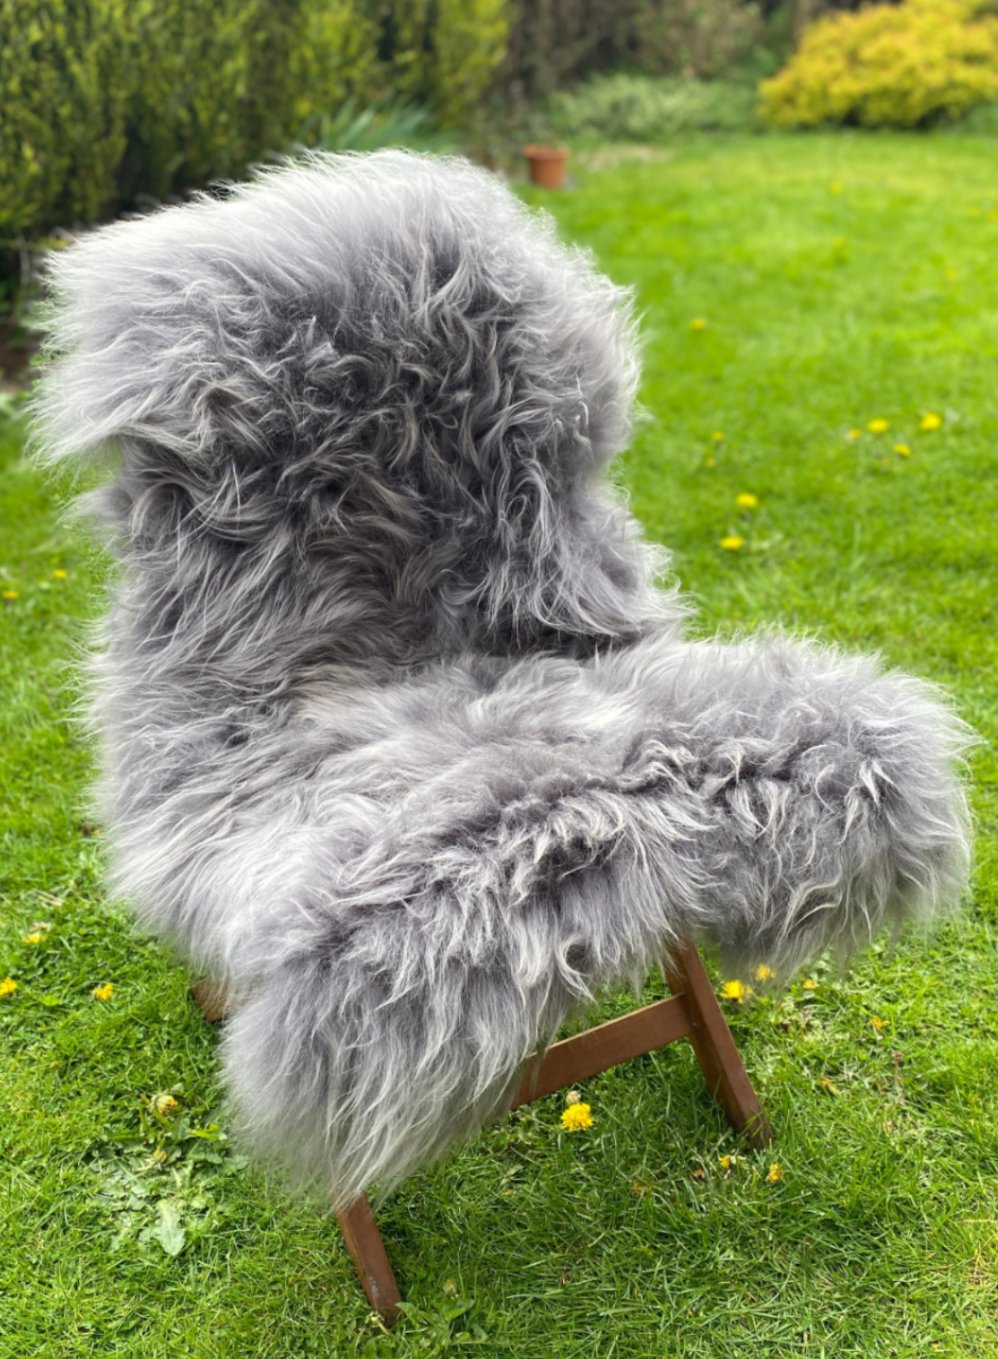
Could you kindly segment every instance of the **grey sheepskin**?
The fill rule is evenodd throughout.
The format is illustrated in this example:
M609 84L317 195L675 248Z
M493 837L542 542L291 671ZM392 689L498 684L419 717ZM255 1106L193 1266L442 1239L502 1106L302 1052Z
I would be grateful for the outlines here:
M826 647L773 634L725 645L687 636L687 607L655 583L665 555L647 544L602 470L627 441L637 368L632 301L489 174L462 161L390 152L305 159L198 201L95 231L52 262L51 363L37 405L39 455L52 461L113 449L114 477L86 498L120 564L94 665L90 718L101 748L98 808L108 832L113 888L132 902L140 920L240 997L222 1049L230 1091L252 1146L348 1204L374 1181L384 1190L508 1104L524 1058L606 988L639 982L678 939L715 943L733 967L765 960L785 974L829 947L848 952L886 928L954 904L966 881L969 835L957 765L965 730L926 685Z

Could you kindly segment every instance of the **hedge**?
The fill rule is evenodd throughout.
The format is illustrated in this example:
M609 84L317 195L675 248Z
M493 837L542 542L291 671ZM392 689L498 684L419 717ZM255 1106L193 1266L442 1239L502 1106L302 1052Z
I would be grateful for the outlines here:
M9 281L15 272L16 252L56 229L89 223L242 171L252 162L310 135L326 114L350 98L375 102L391 91L426 104L442 126L459 124L473 114L505 53L507 0L280 0L8 0L0 9L0 240Z

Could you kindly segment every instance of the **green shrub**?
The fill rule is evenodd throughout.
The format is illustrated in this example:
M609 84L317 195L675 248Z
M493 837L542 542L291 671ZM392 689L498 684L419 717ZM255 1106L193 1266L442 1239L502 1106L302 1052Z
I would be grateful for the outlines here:
M159 199L216 178L236 174L260 153L282 144L296 130L295 90L285 93L279 80L289 68L290 50L304 24L307 7L292 3L267 4L267 0L188 0L182 5L153 0L132 0L124 42L127 61L119 77L123 85L134 76L129 113L129 147L118 176L121 201L127 203L140 196Z
M105 0L100 5L61 0L37 0L33 3L6 3L0 11L0 243L76 220L98 220L117 199L116 172L126 149L128 112L133 89L120 78L123 61L123 21L127 0Z
M318 134L309 144L321 150L366 152L389 147L408 147L440 154L453 152L456 148L454 135L438 126L426 109L422 105L404 103L392 98L373 104L350 97L330 114L321 118L318 124Z
M505 55L508 0L397 0L380 8L383 26L380 53L387 62L390 87L402 98L426 105L443 127L455 127L472 117L479 101L492 86L495 74Z
M950 130L960 133L990 137L998 136L998 101L977 105L958 121L950 125Z
M502 100L517 105L538 100L589 75L631 63L635 55L634 14L642 0L619 0L616 4L602 0L508 0L509 28L506 59L498 80Z
M762 18L758 6L745 0L653 0L639 6L635 19L638 62L642 68L654 71L677 71L709 79L716 78L749 53L762 32Z
M297 144L391 143L409 131L425 146L432 138L431 121L452 129L473 118L504 57L508 0L158 0L5 0L0 15L0 294L15 291L24 274L24 262L53 231L105 220L119 211L160 201L216 179L238 176L253 162Z
M296 92L292 121L300 134L317 120L354 97L375 102L384 85L384 78L378 64L378 27L376 15L367 12L358 0L308 0L298 36L289 53L286 77Z
M782 62L789 35L785 4L777 7L769 0L563 0L508 0L509 29L506 58L497 83L507 104L534 101L594 75L629 68L651 75L681 74L699 77L731 76L733 68L763 57L763 73L768 73ZM766 49L776 39L780 51L775 64Z
M349 0L92 0L10 0L0 11L0 105L0 242L30 238L59 226L95 221L142 198L161 198L216 177L239 173L251 160L288 144L314 109L342 99L366 79L375 57L371 27L355 14Z
M755 127L755 94L751 87L729 82L708 82L679 78L657 78L619 73L593 78L577 90L552 97L549 106L549 119L556 135L598 139L653 141L682 132L700 130L741 131Z
M839 14L821 19L808 29L798 53L781 73L760 85L761 114L772 126L804 127L834 124L906 128L922 127L957 118L974 106L998 99L998 20L981 0L908 0L897 6L878 5L850 14Z

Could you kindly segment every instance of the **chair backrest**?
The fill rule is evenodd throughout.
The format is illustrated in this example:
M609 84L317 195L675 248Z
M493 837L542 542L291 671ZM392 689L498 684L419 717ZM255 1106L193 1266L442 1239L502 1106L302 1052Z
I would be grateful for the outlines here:
M117 628L149 663L188 667L226 687L269 696L330 667L396 668L472 650L510 655L540 648L579 654L628 641L680 617L674 597L652 587L659 560L600 473L627 439L637 369L630 295L596 272L587 253L561 245L549 220L524 208L496 177L464 161L382 151L368 156L318 156L262 173L251 183L99 230L56 256L51 266L53 362L38 402L43 453L52 461L112 446L122 455L115 477L92 498L127 569Z

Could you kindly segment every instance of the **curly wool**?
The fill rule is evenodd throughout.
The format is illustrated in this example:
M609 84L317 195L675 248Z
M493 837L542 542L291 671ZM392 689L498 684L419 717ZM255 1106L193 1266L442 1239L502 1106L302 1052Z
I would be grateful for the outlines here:
M742 968L762 959L786 971L824 950L862 947L881 929L953 905L965 884L969 840L965 802L955 771L965 729L927 685L812 643L775 635L725 645L686 638L684 602L655 583L666 556L646 543L602 471L627 439L637 368L631 300L486 173L466 163L387 151L364 157L314 156L193 203L101 229L53 260L50 370L37 403L39 455L54 461L113 447L121 453L112 480L87 498L121 564L94 665L90 721L102 749L98 805L109 834L112 884L153 929L241 998L223 1041L226 1076L247 1137L258 1151L349 1204L373 1181L385 1190L508 1103L525 1057L606 987L640 981L678 939L709 940Z

